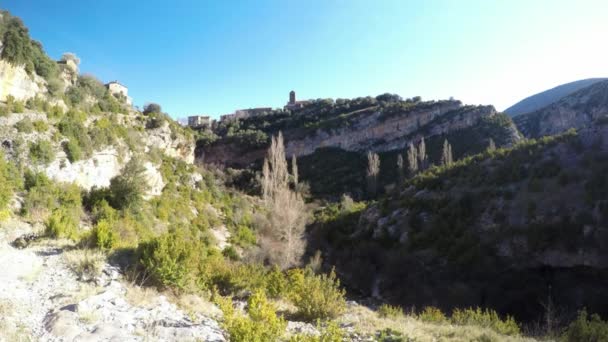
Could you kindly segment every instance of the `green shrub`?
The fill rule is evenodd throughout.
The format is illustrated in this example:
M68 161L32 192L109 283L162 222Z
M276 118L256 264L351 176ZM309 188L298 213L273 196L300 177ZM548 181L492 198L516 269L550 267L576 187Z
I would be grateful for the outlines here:
M27 192L22 209L24 213L30 214L45 213L51 212L55 209L61 208L72 217L74 222L78 222L82 213L82 201L80 188L74 184L58 183L51 181L44 173L34 173L28 170L25 173L24 181Z
M285 320L277 316L276 310L271 303L269 303L263 291L255 291L248 300L247 312L248 316L237 314L234 309L230 300L226 299L219 303L224 315L223 326L230 336L230 341L235 342L259 342L278 341L284 333L286 326Z
M163 286L184 289L195 282L200 264L208 255L206 246L200 240L185 229L177 229L160 236L140 245L139 250L141 264L153 277L156 282Z
M402 308L395 306L394 306L387 304L382 304L378 309L377 313L380 317L389 318L399 318L404 316L404 313Z
M240 224L237 228L236 234L232 236L231 241L236 244L243 247L255 244L257 240L254 232L248 227Z
M570 323L570 324L566 329L562 336L563 341L571 342L586 341L593 342L608 341L608 322L604 321L596 314L588 315L585 309L579 312L577 319Z
M72 163L79 160L83 158L83 153L80 147L76 141L77 140L70 139L62 144L63 149L67 156L68 160Z
M21 101L15 101L12 106L12 111L15 113L23 113L25 109L24 103Z
M49 141L41 140L35 143L30 143L29 148L30 158L34 163L38 163L48 165L53 161L55 157L55 153Z
M112 224L107 220L103 219L98 221L93 231L93 239L95 246L101 249L107 250L111 249L115 246L117 242L117 238L113 230Z
M304 270L297 269L289 272L289 282L291 287L289 297L298 310L298 314L304 319L312 321L319 319L335 318L343 312L346 306L344 297L346 292L340 288L340 283L333 270L330 274L324 274L316 275L310 269Z
M0 209L0 222L6 221L7 220L11 217L11 213L10 210L6 209Z
M410 339L406 339L401 332L388 328L387 328L377 332L377 340L375 341L382 342L403 342L410 341Z
M32 121L28 118L24 118L15 124L15 128L21 133L24 133L28 134L33 132L34 128Z
M64 208L59 208L54 210L49 218L46 223L46 235L52 238L66 238L74 240L78 237L78 222L74 220L73 216L69 214Z
M33 125L34 130L38 131L36 132L41 132L41 133L46 131L50 128L49 127L46 121L42 120L37 120L32 123Z
M487 309L483 310L480 308L473 309L469 308L463 310L459 309L454 310L451 317L451 321L453 324L464 325L473 325L490 328L504 335L517 335L520 333L520 329L513 317L508 316L503 321L494 310Z
M111 179L109 188L111 195L109 203L116 209L135 208L140 206L143 199L143 195L147 191L148 185L144 175L145 169L137 158L132 158L124 167L120 175Z
M424 308L422 312L418 314L418 318L423 321L427 322L436 323L443 323L447 321L447 319L443 312L439 309L435 307L429 306L428 306Z
M9 112L9 108L6 106L1 106L0 104L0 117L5 117L9 115L10 114Z
M236 261L240 259L240 258L234 246L229 246L225 247L222 251L222 255L227 258L231 260Z
M15 190L18 186L16 177L21 178L19 174L13 164L6 161L3 153L0 149L0 210L4 210L12 198Z
M266 293L272 298L278 298L287 294L289 287L288 280L284 272L280 270L277 266L273 266L271 270L267 273L266 278Z

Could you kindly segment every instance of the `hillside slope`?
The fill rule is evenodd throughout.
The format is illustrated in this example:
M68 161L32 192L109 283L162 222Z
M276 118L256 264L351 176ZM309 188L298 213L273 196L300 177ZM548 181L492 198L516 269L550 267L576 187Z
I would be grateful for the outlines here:
M549 299L562 310L571 313L585 306L591 311L607 314L608 296L605 292L608 266L608 204L606 196L608 192L608 126L599 126L576 133L519 144L510 149L499 149L459 161L449 168L433 168L408 181L404 187L362 210L344 204L321 215L316 230L318 245L310 248L322 248L329 263L335 263L346 284L366 294L406 306L436 305L447 310L454 307L487 306L529 322L541 318Z
M533 112L515 117L514 120L517 126L524 135L532 138L560 133L572 128L579 129L592 126L598 121L605 120L608 118L608 80L596 82L592 85L577 91L548 106Z
M513 117L523 114L530 113L540 109L560 100L564 97L569 95L579 90L601 81L607 80L607 78L591 78L589 79L580 80L564 84L558 86L526 98L513 105L504 111L507 114Z

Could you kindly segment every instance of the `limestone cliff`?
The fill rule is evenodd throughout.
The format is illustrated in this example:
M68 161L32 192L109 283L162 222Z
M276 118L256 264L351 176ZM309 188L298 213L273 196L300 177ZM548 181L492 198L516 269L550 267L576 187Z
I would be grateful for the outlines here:
M494 117L497 113L492 106L463 106L460 101L450 100L424 103L404 110L391 110L378 106L374 106L348 114L348 122L331 128L323 127L303 133L301 127L283 130L286 142L286 154L300 157L312 154L318 149L330 147L355 152L364 152L369 151L382 152L403 149L411 142L416 142L423 138L443 135L474 126L483 118ZM264 156L265 146L258 148L248 148L231 141L221 139L214 143L197 151L197 159L206 163L245 167ZM516 129L512 125L507 145L520 139ZM333 119L339 121L344 116Z
M12 96L17 100L26 100L35 96L46 92L46 81L37 75L31 76L27 74L24 67L20 66L15 66L3 60L0 60L0 101L6 101L8 96Z

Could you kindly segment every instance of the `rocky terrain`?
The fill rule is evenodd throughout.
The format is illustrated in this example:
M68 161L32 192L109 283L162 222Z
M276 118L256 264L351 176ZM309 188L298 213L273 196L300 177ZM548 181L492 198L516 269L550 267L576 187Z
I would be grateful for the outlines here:
M71 269L70 256L74 247L68 242L34 241L25 246L12 243L20 238L40 233L40 229L19 221L7 221L0 224L0 267L3 271L0 275L0 308L3 319L0 325L0 340L13 341L23 340L66 341L106 341L110 340L133 341L168 340L193 341L226 341L215 319L196 314L188 314L159 294L144 294L142 290L124 280L118 269L109 265L103 260L99 261L99 275L92 269L89 274L80 274Z

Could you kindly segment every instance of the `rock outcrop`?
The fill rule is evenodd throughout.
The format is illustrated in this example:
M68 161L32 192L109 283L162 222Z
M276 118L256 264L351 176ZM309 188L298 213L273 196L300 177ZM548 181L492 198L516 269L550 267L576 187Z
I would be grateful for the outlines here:
M460 101L445 101L431 102L405 110L393 112L375 106L349 114L349 120L348 125L331 129L320 128L302 135L301 128L283 130L286 143L286 155L294 155L298 157L313 154L317 149L328 147L339 148L346 151L361 152L373 151L382 152L403 149L411 142L418 142L422 137L427 138L444 134L474 126L481 119L495 116L497 113L493 106L463 106ZM243 167L264 157L265 148L252 149L244 148L233 142L220 141L197 151L197 158L205 163ZM510 135L513 142L520 140L517 129L513 126Z
M0 101L6 101L8 96L12 96L17 100L24 101L46 92L46 81L37 75L31 76L27 74L24 67L20 66L15 66L3 60L0 60Z

